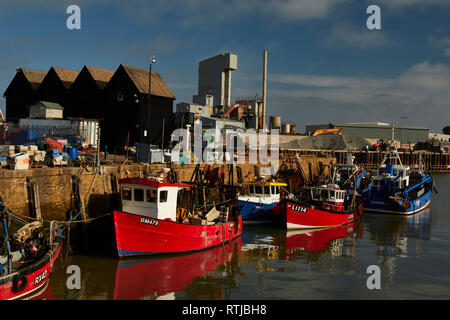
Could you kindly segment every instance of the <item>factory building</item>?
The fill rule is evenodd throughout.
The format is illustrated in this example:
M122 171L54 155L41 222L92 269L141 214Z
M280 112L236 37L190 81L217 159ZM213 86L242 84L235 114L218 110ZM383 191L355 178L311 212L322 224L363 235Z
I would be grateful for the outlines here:
M208 105L221 106L226 108L231 106L231 72L237 69L237 55L229 53L223 53L199 62L198 87L198 94L193 97L193 102L202 105Z
M309 125L305 127L306 135L312 135L316 130L332 128L341 128L344 135L348 135L357 136L370 139L390 139L392 135L392 125L380 122L363 122L359 123L335 123L316 125ZM395 139L401 140L402 144L414 144L418 142L424 142L428 141L429 129L422 127L415 127L402 126L398 127L395 127Z

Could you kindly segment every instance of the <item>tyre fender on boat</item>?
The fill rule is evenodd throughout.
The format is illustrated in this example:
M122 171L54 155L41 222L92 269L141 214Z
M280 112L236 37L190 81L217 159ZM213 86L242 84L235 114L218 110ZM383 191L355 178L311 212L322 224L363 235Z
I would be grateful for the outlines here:
M357 212L359 217L361 217L364 211L364 205L365 204L361 203L358 205Z
M15 276L13 280L12 287L14 292L19 292L23 291L26 287L28 283L28 281L27 277L21 274L19 274Z

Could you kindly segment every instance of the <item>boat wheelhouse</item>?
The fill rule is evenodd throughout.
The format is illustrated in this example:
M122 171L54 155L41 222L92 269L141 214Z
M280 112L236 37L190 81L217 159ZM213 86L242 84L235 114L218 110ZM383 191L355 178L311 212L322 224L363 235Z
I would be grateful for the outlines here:
M242 231L242 219L238 211L232 206L227 207L221 206L224 211L217 211L215 207L204 217L194 217L195 213L181 202L179 191L183 189L194 187L194 185L165 183L155 178L126 178L119 181L121 190L122 210L113 212L117 248L119 257L137 255L147 255L195 251L219 245L238 237Z
M365 196L364 203L365 209L372 212L402 214L412 214L422 210L429 206L431 199L431 193L433 184L432 177L423 171L423 167L421 161L421 156L419 156L419 170L416 172L412 172L409 166L403 165L398 152L392 138L391 145L376 173L371 179L371 182L367 189L360 192Z
M287 184L282 182L261 181L245 184L244 186L246 193L238 197L238 203L240 212L243 218L243 223L269 223L280 219L280 209L279 204L281 196L281 188L287 186Z
M135 178L126 178L120 180L120 186L123 211L150 218L162 220L176 221L177 219L178 192L185 188L194 187L193 185L183 184L174 184L164 183L160 180L155 179Z

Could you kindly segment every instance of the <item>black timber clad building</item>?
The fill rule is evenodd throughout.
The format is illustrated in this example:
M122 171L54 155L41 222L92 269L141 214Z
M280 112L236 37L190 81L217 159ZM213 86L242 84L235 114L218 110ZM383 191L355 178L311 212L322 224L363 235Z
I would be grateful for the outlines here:
M102 127L102 133L103 144L109 146L119 146L132 145L136 142L142 142L160 145L163 120L166 124L166 130L168 131L167 125L172 120L174 95L162 78L157 72L152 72L151 85L150 113L149 110L148 93L149 87L149 70L146 70L122 64L118 68L105 88L104 93L106 100L107 111L104 116L104 124Z
M64 117L88 118L101 120L101 144L103 148L107 144L109 152L113 152L115 148L122 148L126 145L131 146L135 143L140 142L156 144L160 145L163 120L166 124L165 145L168 141L170 123L173 119L173 103L175 97L162 78L157 72L152 72L151 86L150 113L148 104L149 71L127 65L120 65L115 72L110 70L94 67L84 66L81 72L68 69L53 67L47 72L19 69L4 94L6 101L6 121L12 121L29 116L29 106L38 101L46 101L58 103L64 107Z
M29 111L29 106L40 100L37 90L47 73L43 71L20 68L16 70L17 72L2 96L6 99L6 120L11 121L21 118L28 117Z

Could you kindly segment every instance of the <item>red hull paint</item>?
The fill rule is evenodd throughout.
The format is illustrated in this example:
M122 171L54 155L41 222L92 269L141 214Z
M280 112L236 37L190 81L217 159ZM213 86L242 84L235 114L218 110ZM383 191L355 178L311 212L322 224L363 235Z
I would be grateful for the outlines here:
M57 249L52 249L54 250L53 254L49 259L42 267L38 267L38 269L26 274L22 273L27 279L27 284L25 288L20 292L16 292L13 288L13 281L14 277L11 277L10 281L7 282L0 285L0 300L24 299L32 297L36 294L39 294L39 290L42 290L45 286L48 280L50 274L53 268L54 263L58 256L61 249L61 244L59 243ZM45 257L36 263L40 264Z
M359 219L360 215L357 207L351 211L338 211L326 210L318 208L313 208L303 203L287 199L283 201L283 217L286 223L287 229L299 229L320 228L335 227L353 222Z
M241 237L225 244L225 245L193 253L174 256L156 260L130 260L120 261L116 273L114 292L114 300L131 300L156 299L162 296L185 289L190 282L195 278L214 270L217 266L230 261L233 254L239 254L241 247Z
M126 256L171 253L184 252L200 250L220 245L237 237L242 233L242 218L240 215L237 221L230 221L226 223L208 226L185 224L145 217L138 215L117 211L113 211L117 247L118 251L119 257ZM140 220L144 219L145 223Z

